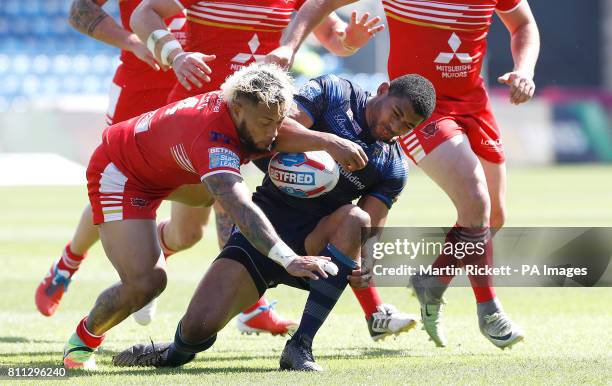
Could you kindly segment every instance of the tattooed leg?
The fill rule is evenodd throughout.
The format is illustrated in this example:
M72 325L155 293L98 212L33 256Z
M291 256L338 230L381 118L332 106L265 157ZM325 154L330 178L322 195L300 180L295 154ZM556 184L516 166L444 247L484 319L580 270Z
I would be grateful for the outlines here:
M87 320L87 330L96 335L101 335L133 313L147 304L164 290L166 284L165 261L161 254L160 248L157 241L155 220L128 220L105 223L100 225L100 233L102 244L109 259L119 274L121 282L112 286L100 294Z

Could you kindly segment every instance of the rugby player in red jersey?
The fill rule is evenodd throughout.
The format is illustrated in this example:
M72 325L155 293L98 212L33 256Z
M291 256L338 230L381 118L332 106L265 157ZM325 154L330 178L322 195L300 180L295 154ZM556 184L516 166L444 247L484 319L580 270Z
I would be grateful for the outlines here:
M73 0L70 11L69 22L76 30L93 38L121 49L120 64L115 73L110 89L109 103L106 118L109 126L163 106L176 81L175 75L170 71L161 71L153 56L147 48L131 30L129 26L129 20L133 11L141 0L124 0L119 2L121 26L101 8L107 0ZM79 268L88 251L99 239L97 227L93 225L91 207L88 205L83 212L80 221L72 239L65 247L59 260L54 263L49 272L38 287L35 296L36 305L40 313L46 316L52 316L56 311L73 275ZM165 20L166 25L179 42L184 43L185 14L179 12ZM148 321L136 320L146 325Z
M495 12L510 32L514 69L498 78L499 82L510 87L509 99L512 104L521 104L531 99L535 90L533 78L539 50L539 32L527 0L448 0L442 1L382 0L389 25L390 45L388 68L390 80L407 73L417 73L429 78L436 88L437 106L431 118L402 138L401 142L406 155L422 168L447 194L457 209L457 222L445 237L448 243L484 243L483 253L472 253L461 260L444 253L435 260L432 267L443 269L452 266L473 265L479 267L492 265L492 234L505 223L506 171L502 140L491 109L481 72L486 49L486 37ZM496 295L489 275L471 275L469 279L475 294L480 331L493 344L503 349L521 341L525 335L522 329L508 317ZM304 37L329 13L353 0L307 0L287 30L281 46L266 59L288 67ZM437 346L446 346L446 339L440 321L444 292L452 279L452 275L439 275L431 277L414 276L411 280L420 304L424 327Z
M215 201L223 205L242 232L258 251L282 265L290 275L316 280L327 275L329 257L298 256L282 241L265 215L251 200L251 193L240 175L240 165L256 155L269 154L271 149L301 151L326 149L336 157L365 166L365 153L357 144L330 134L322 135L306 129L286 117L293 104L293 90L291 78L276 65L254 64L240 70L226 80L219 91L204 94L177 102L109 127L103 132L101 145L94 151L87 169L88 191L95 225L99 225L100 238L107 255L122 280L102 292L88 315L82 319L64 348L64 367L92 369L96 367L93 352L102 343L106 332L159 295L166 286L165 259L159 246L155 221L156 211L163 199L176 200L195 206L210 205Z
M134 12L131 23L134 31L147 45L159 63L173 68L178 80L169 98L170 102L216 88L230 74L245 65L264 58L266 54L277 48L284 30L289 23L293 12L301 7L303 0L242 0L238 2L226 0L217 1L197 0L146 0ZM313 32L320 42L331 52L341 56L350 55L367 43L372 36L383 28L378 17L370 19L368 13L359 18L354 11L348 24L332 13ZM160 223L160 238L164 252L169 254L189 248L202 238L202 230L209 216L210 208L195 208L173 202L171 218ZM383 304L375 287L353 290L364 311L371 338L377 340L402 331L414 323L411 316L400 312L391 304ZM270 309L264 298L237 317L238 328L243 332L264 331L283 333L297 325L282 323L262 312ZM187 18L185 52L165 27L163 20L169 15L186 10ZM217 231L220 249L224 246L229 236L232 221L217 204Z
M74 0L71 7L69 22L78 31L91 37L121 49L120 64L117 69L110 88L109 106L106 117L108 125L118 123L163 106L167 104L168 96L177 82L173 71L161 71L153 55L131 30L129 22L134 9L140 4L142 0L123 0L119 2L121 26L101 8L107 0ZM98 229L93 224L91 207L88 205L83 212L80 221L72 239L65 247L60 258L51 266L50 270L36 290L35 302L38 309L44 316L52 316L56 311L64 294L67 290L73 276L86 256L88 250L99 240ZM257 331L264 331L276 334L283 334L298 324L294 321L285 319L276 313L263 297L248 313L252 324L256 323ZM166 18L164 24L181 45L185 45L185 12L177 12L176 15ZM150 323L155 312L155 301L134 313L134 319L140 324L145 325ZM212 86L199 93L218 89L225 75ZM181 231L192 234L182 227ZM244 323L245 329L250 328Z

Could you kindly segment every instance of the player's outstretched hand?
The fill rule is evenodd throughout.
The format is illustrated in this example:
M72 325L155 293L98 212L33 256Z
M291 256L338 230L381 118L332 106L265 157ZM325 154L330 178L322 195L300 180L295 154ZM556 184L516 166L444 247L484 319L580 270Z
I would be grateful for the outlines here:
M161 69L157 63L153 55L143 43L139 39L134 33L128 37L129 43L129 51L133 53L137 58L146 63L155 70L158 71Z
M286 70L290 68L292 64L294 59L295 53L289 46L280 46L273 50L266 55L264 59L264 63L274 63Z
M337 266L331 262L329 257L321 256L297 256L286 268L287 272L293 276L308 278L312 280L318 280L319 277L326 278L328 277L328 273L332 274L338 270Z
M332 134L327 142L325 149L346 171L354 171L359 170L365 167L368 161L368 158L363 149L360 145L352 141L333 135Z
M529 101L533 97L535 90L535 84L531 76L517 71L509 72L499 77L497 82L510 86L510 93L509 91L510 102L516 105Z
M175 56L173 60L172 66L179 82L188 90L191 90L193 84L196 88L200 88L203 86L203 82L210 82L210 78L208 75L212 73L212 71L206 63L215 59L216 55L208 55L197 52L182 52Z
M370 270L363 268L358 267L352 271L350 276L347 276L347 278L351 287L359 289L368 287L371 285L372 275Z
M336 32L346 48L351 49L355 51L367 44L370 39L375 36L376 33L385 29L385 24L378 24L382 19L378 16L369 19L370 14L367 12L362 15L358 21L358 16L357 11L352 11L349 23L345 30L336 31Z

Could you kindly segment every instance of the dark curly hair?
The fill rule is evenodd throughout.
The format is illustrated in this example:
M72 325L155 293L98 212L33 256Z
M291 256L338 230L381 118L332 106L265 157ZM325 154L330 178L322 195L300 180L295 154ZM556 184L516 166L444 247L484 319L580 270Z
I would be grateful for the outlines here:
M397 78L390 82L390 86L388 91L388 95L402 98L406 98L410 100L414 112L425 119L428 119L431 115L435 107L436 101L436 95L435 90L431 82L424 77L417 74L408 74Z

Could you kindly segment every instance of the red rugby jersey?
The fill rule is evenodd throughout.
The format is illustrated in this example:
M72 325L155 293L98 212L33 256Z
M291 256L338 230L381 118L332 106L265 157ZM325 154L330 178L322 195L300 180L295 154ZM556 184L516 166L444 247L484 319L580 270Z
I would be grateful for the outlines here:
M121 64L117 69L113 81L117 85L133 90L171 88L176 81L176 77L171 69L167 71L155 71L147 64L139 59L131 52L122 50L120 56ZM185 42L185 27L186 21L184 12L165 20L169 29L183 46ZM142 0L120 0L119 5L120 15L123 28L131 32L130 19L133 12Z
M382 0L389 26L390 40L390 52L388 62L388 69L390 80L408 73L417 73L428 78L434 85L437 93L438 101L437 109L445 113L467 114L482 110L486 104L488 99L480 73L487 44L486 39L494 12L509 12L515 10L523 0L456 0L434 1L412 0Z
M292 13L300 7L305 0L214 0L175 0L185 6L187 18L185 51L190 51L216 55L216 59L208 63L212 70L211 81L205 85L206 90L218 89L228 75L256 60L261 60L267 53L278 48L283 31L291 20Z
M220 92L211 92L173 103L153 111L109 127L103 132L103 144L110 159L125 176L139 185L142 190L153 193L167 192L185 184L197 184L206 176L216 173L231 173L240 175L240 165L248 160L248 154L242 150L236 129Z

